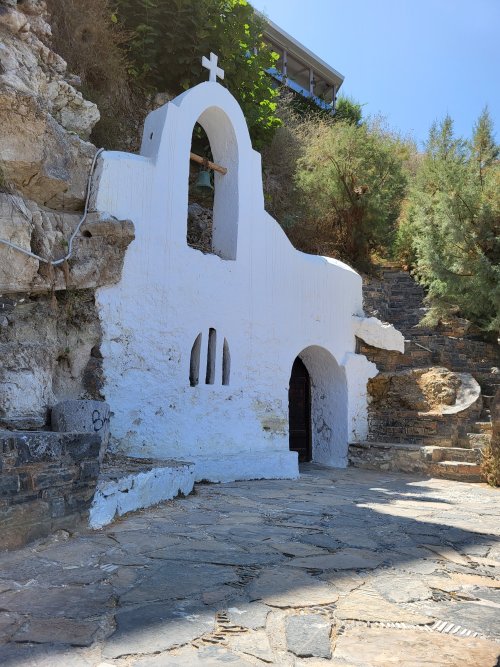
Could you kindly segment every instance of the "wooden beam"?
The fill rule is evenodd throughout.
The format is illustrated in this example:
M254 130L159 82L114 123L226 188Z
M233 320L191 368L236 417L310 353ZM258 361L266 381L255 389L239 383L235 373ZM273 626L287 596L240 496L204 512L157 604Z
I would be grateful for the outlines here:
M223 175L227 174L227 168L224 167L210 161L206 158L204 158L196 154L191 152L190 155L190 159L195 162L207 168L218 172Z

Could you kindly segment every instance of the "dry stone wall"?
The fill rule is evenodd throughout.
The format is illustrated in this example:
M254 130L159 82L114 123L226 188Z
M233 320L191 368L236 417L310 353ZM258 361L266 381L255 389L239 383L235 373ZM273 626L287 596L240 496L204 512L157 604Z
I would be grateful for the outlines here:
M95 490L99 469L98 459L101 440L100 434L75 433L26 432L0 431L0 513L1 549L17 548L29 541L59 529L73 530L87 515Z

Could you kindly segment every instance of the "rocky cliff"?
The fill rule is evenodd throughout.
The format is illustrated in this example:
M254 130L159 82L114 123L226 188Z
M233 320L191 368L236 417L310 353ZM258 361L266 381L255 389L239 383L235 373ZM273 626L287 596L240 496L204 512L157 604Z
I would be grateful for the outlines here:
M119 281L126 248L133 238L132 222L101 218L90 211L75 237L71 256L59 265L50 263L68 255L70 238L82 220L92 164L97 150L87 139L99 117L99 110L78 91L78 79L67 71L66 62L50 48L51 30L44 0L0 0L0 241L0 425L4 428L44 428L50 407L57 401L66 398L98 398L100 381L100 327L94 303L94 288ZM38 257L21 253L19 247Z

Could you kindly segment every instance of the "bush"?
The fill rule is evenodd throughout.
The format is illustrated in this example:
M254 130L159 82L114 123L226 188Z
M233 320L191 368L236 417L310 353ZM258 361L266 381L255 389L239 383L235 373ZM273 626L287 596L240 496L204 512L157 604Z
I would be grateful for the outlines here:
M111 4L106 0L87 0L83 3L79 0L48 0L47 4L50 12L53 37L53 48L68 62L68 71L81 77L81 90L85 97L97 104L101 113L101 120L94 129L92 139L97 145L109 148L127 148L127 138L136 134L139 114L137 101L130 86L127 61L123 47L129 36L113 19Z
M303 155L299 160L296 176L296 183L303 205L304 222L294 228L290 235L305 250L336 256L362 269L369 268L371 251L387 252L391 244L395 225L405 193L407 182L405 164L412 152L411 144L383 128L380 122L374 121L357 126L349 121L325 122L321 121L312 126L306 136Z
M279 97L276 113L281 123L275 133L271 142L264 146L262 152L264 193L266 209L281 225L287 233L303 218L302 204L295 181L298 160L304 154L307 138L322 116L317 110L297 105L297 95L283 88Z
M500 487L500 389L497 391L492 403L491 414L492 412L492 437L490 445L483 451L482 469L482 473L486 482L493 486Z

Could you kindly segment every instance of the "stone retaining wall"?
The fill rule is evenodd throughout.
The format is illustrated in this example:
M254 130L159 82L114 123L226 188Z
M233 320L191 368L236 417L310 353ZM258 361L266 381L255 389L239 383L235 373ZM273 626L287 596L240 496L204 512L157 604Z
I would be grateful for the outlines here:
M16 548L30 541L59 529L73 530L82 520L86 520L95 489L99 472L99 453L101 438L98 434L85 433L21 432L0 431L0 550Z

